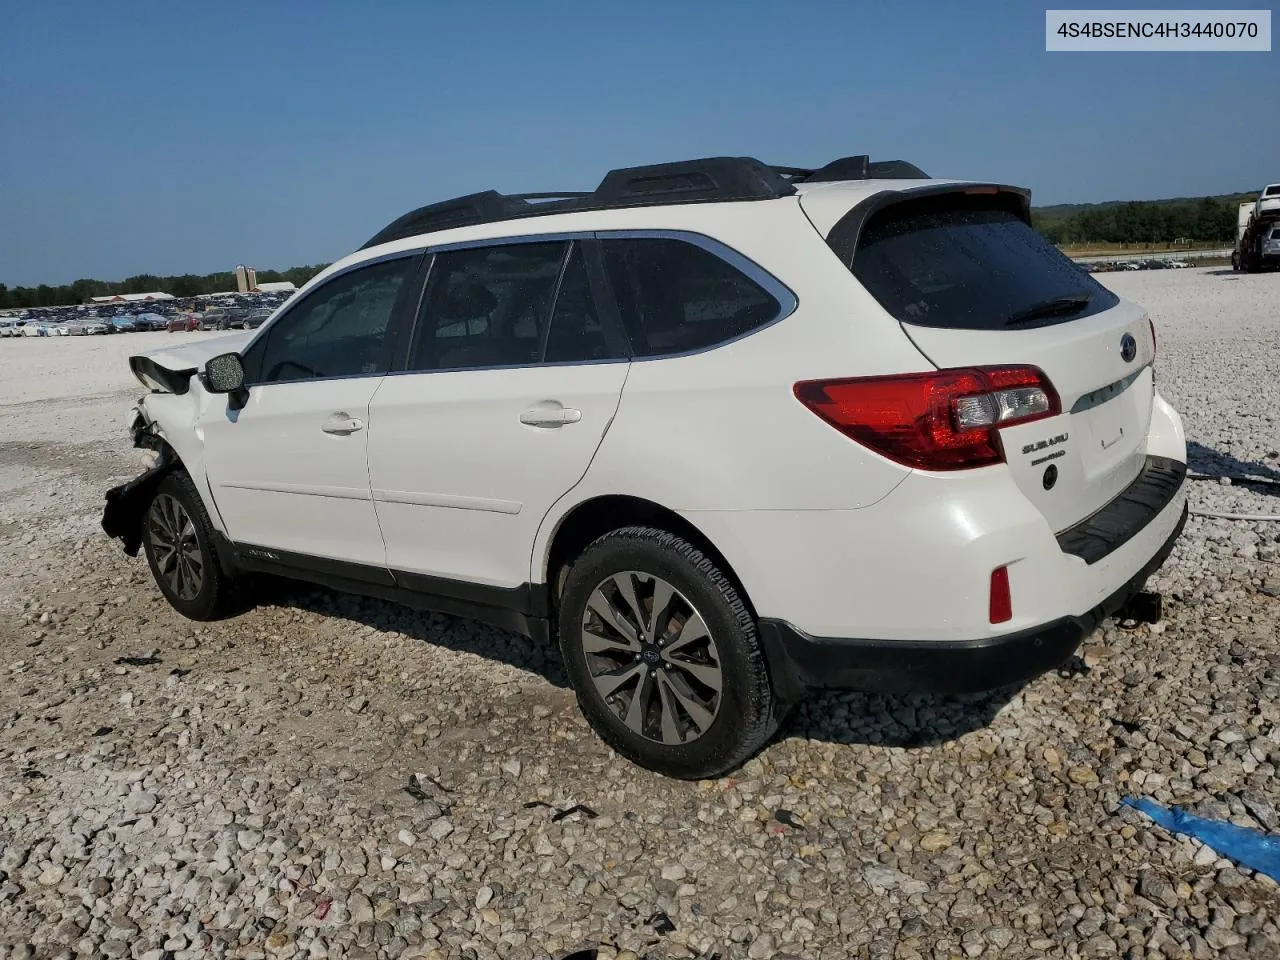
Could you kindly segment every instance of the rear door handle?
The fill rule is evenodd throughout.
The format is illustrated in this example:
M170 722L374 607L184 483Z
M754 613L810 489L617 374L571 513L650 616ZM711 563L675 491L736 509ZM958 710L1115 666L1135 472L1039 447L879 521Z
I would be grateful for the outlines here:
M344 412L333 414L321 427L322 431L328 434L343 436L349 435L364 428L364 422L357 418L351 417Z
M520 422L526 425L544 427L557 427L567 424L579 422L583 416L579 409L564 406L557 401L544 401L525 410L519 415Z

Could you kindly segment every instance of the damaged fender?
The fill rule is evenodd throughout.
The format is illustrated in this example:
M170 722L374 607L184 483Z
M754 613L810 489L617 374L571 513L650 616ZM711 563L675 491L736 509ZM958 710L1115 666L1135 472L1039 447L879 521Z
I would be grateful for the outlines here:
M140 414L133 424L134 447L155 449L158 454L156 463L133 480L106 491L101 526L108 536L122 540L127 556L136 556L141 546L144 516L153 498L155 489L164 475L179 464L171 450L154 435L149 424Z

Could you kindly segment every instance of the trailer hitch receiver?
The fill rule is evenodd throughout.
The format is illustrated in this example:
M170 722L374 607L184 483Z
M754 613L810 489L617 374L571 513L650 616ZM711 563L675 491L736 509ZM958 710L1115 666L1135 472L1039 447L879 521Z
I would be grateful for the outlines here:
M1158 623L1162 618L1162 594L1144 591L1134 595L1114 615L1115 619L1134 621L1140 623Z

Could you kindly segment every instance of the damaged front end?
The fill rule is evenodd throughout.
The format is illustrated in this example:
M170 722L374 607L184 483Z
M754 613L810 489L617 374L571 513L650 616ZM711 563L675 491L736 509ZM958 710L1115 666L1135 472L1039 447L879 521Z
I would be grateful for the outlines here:
M134 408L130 429L135 448L155 450L157 456L154 464L133 480L107 491L101 524L108 536L122 540L126 555L136 556L141 546L145 514L153 498L155 488L166 473L173 469L177 461L171 449L156 434L153 423L149 421L139 408Z

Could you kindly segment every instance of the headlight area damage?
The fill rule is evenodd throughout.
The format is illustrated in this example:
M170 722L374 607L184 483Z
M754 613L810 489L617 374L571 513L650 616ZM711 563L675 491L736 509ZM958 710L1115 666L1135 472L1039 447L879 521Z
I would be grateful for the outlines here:
M111 537L122 540L126 554L132 557L137 555L142 543L143 519L153 497L155 488L163 476L177 465L177 459L170 448L155 434L154 425L135 407L131 430L135 447L156 450L157 458L155 464L133 480L108 490L101 523L103 530Z
M198 371L196 367L173 369L163 366L150 356L139 355L129 358L130 367L135 376L144 386L153 391L184 395L189 391L191 377Z

